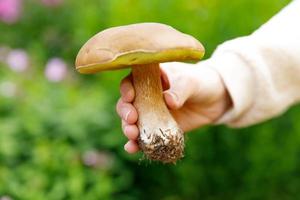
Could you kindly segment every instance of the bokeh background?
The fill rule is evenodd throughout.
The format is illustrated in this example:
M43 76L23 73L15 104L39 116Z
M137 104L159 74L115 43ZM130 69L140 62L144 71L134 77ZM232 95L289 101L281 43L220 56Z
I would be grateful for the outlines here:
M300 107L296 106L280 117L256 126L237 130L227 128L223 126L201 128L187 135L186 157L175 165L164 165L140 160L141 154L129 155L124 152L123 146L126 141L121 132L120 121L115 112L115 105L119 96L119 82L129 71L107 72L95 75L80 75L74 69L74 62L76 54L85 41L96 33L108 27L141 22L159 22L168 24L201 40L207 49L207 59L219 43L233 38L251 33L287 4L288 0L152 0L12 0L0 0L0 200L7 200L65 200L69 199L76 200L116 199L121 200L153 199L174 200L200 199L205 200L287 200L300 199Z

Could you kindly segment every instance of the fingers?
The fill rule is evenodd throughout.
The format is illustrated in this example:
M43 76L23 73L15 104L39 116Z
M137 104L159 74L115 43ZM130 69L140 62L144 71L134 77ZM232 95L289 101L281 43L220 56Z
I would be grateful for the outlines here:
M139 132L138 128L136 124L138 117L136 109L134 108L132 104L124 102L122 98L120 98L118 102L116 107L118 115L122 118L122 128L124 135L130 140L125 144L124 149L129 153L134 153L140 150L139 149L137 142L136 144L137 137L138 139Z
M178 84L173 84L169 90L163 92L163 96L167 106L168 106L168 108L172 110L176 110L182 107L187 100L191 97L192 91L191 93L191 88L188 88L188 86L184 88L181 86L176 85ZM184 83L181 85L185 85Z
M170 87L170 83L169 79L167 75L167 72L162 68L160 68L161 73L161 77L162 87L163 91L168 90Z
M166 102L167 106L171 109L177 109L181 107L177 94L173 93L175 92L169 91L165 91L163 94L165 102Z
M130 103L128 103L124 102L122 98L120 98L117 104L116 109L116 110L118 114L123 120L129 124L135 124L137 122L138 116L137 112L134 106Z
M133 140L129 140L124 146L124 149L129 153L135 153L139 151L139 148L137 142Z
M138 128L136 124L138 116L137 113L136 109L134 108L132 104L124 102L124 101L120 98L117 104L117 111L118 115L122 118L122 128L124 135L130 140L125 144L124 149L129 153L135 153L140 150L139 149L138 144L136 143L137 137L138 139L139 132Z
M134 124L134 125L129 124L123 120L122 121L122 128L123 132L125 135L129 140L137 140L139 133L138 127Z
M121 81L120 88L121 97L118 102L116 108L118 114L122 119L122 128L124 135L130 140L124 145L124 149L129 153L135 153L140 150L136 141L138 137L139 133L138 127L137 127L135 123L137 122L138 116L137 112L135 108L131 103L133 102L135 95L134 86L133 88L131 75L129 75Z
M136 125L132 125L128 124L123 120L122 121L122 128L125 135L129 140L124 146L124 150L128 152L129 153L135 153L139 151L139 147L136 141L138 137L139 133L139 131Z
M132 79L131 75L129 75L122 80L120 84L120 88L121 98L122 98L124 102L129 102L127 103L133 102L135 95L135 93L134 88L132 83ZM161 70L161 76L162 86L163 90L166 90L170 88L170 83L166 72L162 69Z
M133 87L131 79L131 76L130 75L128 76L121 81L120 88L121 97L123 101L128 103L133 102L135 95L134 87Z
M165 63L161 66L162 76L163 81L168 82L168 86L169 86L163 93L164 99L168 107L173 110L176 110L182 107L186 101L190 98L193 93L193 91L195 88L194 80L190 77L192 77L191 74L190 66L186 64L173 62L174 63Z
M162 87L164 92L163 93L164 99L167 105L170 109L176 109L180 108L183 103L179 102L179 99L176 93L175 93L170 90L171 84L170 86L170 81L168 75L168 73L172 73L166 68L169 66L165 65L163 66L165 67L161 67L161 73ZM175 86L172 86L172 90L174 87Z
M122 119L122 129L124 134L129 140L124 146L125 151L129 153L135 153L139 151L139 147L137 143L137 139L139 135L139 131L136 124L138 117L137 111L132 104L135 97L135 93L133 85L131 76L128 76L121 81L120 88L121 97L118 102L116 108L119 115ZM161 77L163 90L166 90L164 96L168 106L172 109L175 109L181 107L181 102L177 94L173 91L174 87L170 89L170 82L166 72L163 70L161 70Z

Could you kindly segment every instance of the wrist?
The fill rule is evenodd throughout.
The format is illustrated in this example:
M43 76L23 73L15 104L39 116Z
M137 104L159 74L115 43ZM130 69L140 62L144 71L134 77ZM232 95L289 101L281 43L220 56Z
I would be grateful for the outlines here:
M252 105L255 97L254 98L255 83L253 78L254 76L251 67L249 67L247 62L238 54L231 52L222 52L216 52L209 60L205 61L207 65L218 73L223 83L226 93L230 100L229 106L225 112L216 122L216 124L226 124L231 125L237 122L241 117ZM226 101L228 102L228 98Z
M233 104L230 95L222 78L221 75L204 61L205 62L201 62L194 67L194 70L191 70L190 77L191 75L191 82L194 85L192 99L200 105L200 106L208 108L210 111L211 121L216 121L224 115L227 111L231 109Z

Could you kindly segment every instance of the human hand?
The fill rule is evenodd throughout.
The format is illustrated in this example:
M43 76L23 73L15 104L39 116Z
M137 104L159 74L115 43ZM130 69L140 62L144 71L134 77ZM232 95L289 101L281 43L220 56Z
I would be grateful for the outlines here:
M174 118L181 129L185 132L214 122L226 112L232 104L230 98L219 74L213 69L207 66L204 62L197 64L197 66L190 64L173 62L161 64L161 75L163 90L163 94L165 102ZM116 107L118 113L122 120L122 129L125 135L129 140L124 147L128 153L136 153L139 149L137 142L139 131L137 126L138 114L133 104L135 93L134 89L130 75L122 80L120 87L121 98L119 100Z

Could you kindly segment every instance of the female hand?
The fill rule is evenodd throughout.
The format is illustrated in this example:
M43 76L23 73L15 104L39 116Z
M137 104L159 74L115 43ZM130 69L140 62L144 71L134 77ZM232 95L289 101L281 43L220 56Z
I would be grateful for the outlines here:
M174 118L177 122L180 128L185 132L214 122L224 114L230 107L232 103L224 85L218 73L213 69L209 67L203 62L196 65L175 62L173 63L166 63L161 65L161 75L163 90L163 94L165 102ZM128 153L134 153L139 150L137 142L139 131L136 123L138 119L138 115L137 111L133 105L135 94L134 88L131 80L131 76L129 75L121 81L120 89L121 97L118 102L116 108L118 113L122 120L122 130L129 141L123 146Z

